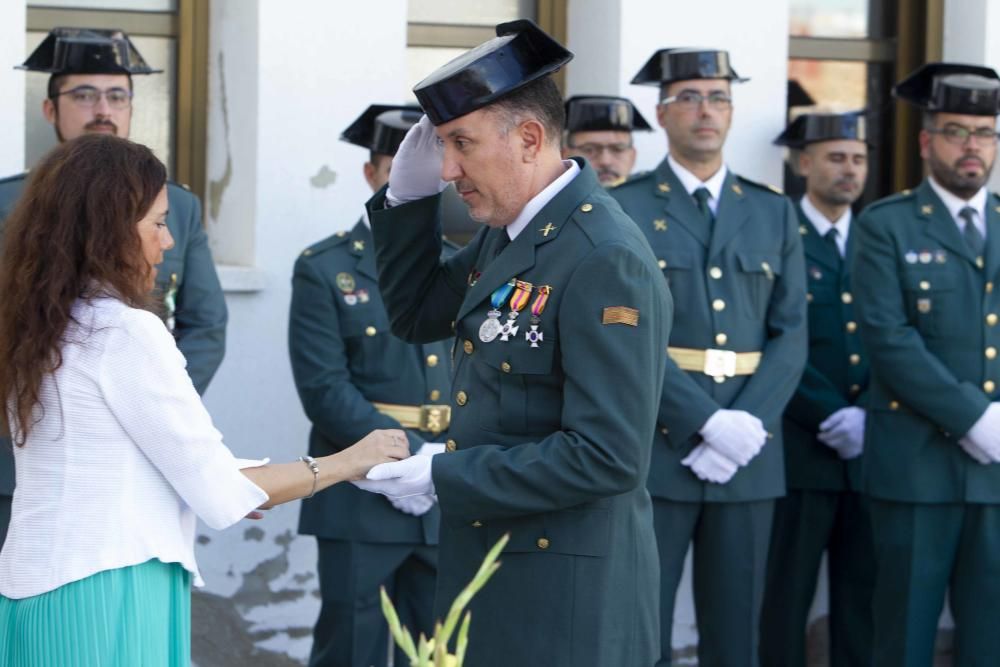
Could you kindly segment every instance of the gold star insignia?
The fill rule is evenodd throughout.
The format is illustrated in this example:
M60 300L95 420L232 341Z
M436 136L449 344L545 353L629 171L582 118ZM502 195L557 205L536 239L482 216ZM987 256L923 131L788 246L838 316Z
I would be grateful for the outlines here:
M656 231L667 231L667 223L665 219L657 219L653 221L654 227Z
M929 205L923 205L921 208L921 213L925 215L929 215L933 213L933 206L928 204Z
M800 235L805 235L809 232L808 231L807 227L804 225L800 225L799 227L799 231Z
M365 246L364 241L362 240L357 240L353 242L353 247L355 251L363 251Z
M741 188L738 184L733 184L732 186L732 190L738 195L742 196L743 192Z
M540 228L540 230L545 238L548 234L558 228L550 223L548 223L544 228Z
M666 193L669 193L671 190L670 186L666 183L659 183L658 186L659 191Z

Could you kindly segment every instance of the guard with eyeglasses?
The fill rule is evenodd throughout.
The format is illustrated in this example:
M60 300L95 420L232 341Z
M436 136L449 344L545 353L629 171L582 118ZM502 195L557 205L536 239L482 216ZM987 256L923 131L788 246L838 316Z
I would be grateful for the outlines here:
M49 74L48 93L41 108L44 116L61 142L89 133L106 133L128 138L130 130L133 95L132 76L158 73L143 58L123 31L77 28L55 28L18 69ZM187 370L196 389L203 394L222 361L225 349L226 305L203 225L200 200L184 186L168 181L169 213L166 222L176 244L164 253L164 262L158 266L156 296L163 304L163 314L187 362ZM14 487L13 462L6 442L0 448L0 541L5 536L11 495ZM0 224L11 212L24 187L26 172L0 180Z
M860 332L870 355L871 379L863 483L870 500L876 558L873 624L874 666L931 665L945 593L955 622L953 650L955 665L1000 665L1000 432L1000 328L1000 196L985 189L997 155L996 119L1000 111L1000 78L992 68L954 63L933 63L924 65L895 86L893 95L923 110L923 122L918 141L928 175L917 187L872 203L857 220L858 247L852 276Z
M781 422L783 410L796 388L806 360L807 344L805 272L798 219L789 200L773 189L732 173L723 162L723 146L733 117L731 83L746 81L733 70L726 51L701 49L662 49L653 55L631 82L660 88L657 120L668 136L669 153L655 170L635 177L610 191L647 237L672 292L676 308L648 482L652 498L661 569L661 666L671 665L671 638L676 595L689 545L694 544L694 595L699 638L699 665L758 665L758 626L774 500L785 493Z
M631 101L625 98L608 96L572 96L565 102L566 124L566 134L563 149L563 158L579 155L585 157L594 169L603 186L610 187L620 184L632 173L637 155L632 139L632 131L652 131L651 127Z
M761 663L770 667L806 667L807 620L814 599L821 562L826 552L829 596L829 665L837 667L871 664L871 608L874 577L874 557L867 499L861 492L865 421L867 416L868 360L861 342L850 293L851 263L856 246L851 206L862 194L866 182L869 149L868 118L864 112L808 113L799 115L773 143L789 148L789 159L806 182L806 193L796 205L805 252L808 292L809 359L803 377L785 412L783 428L787 495L776 502L761 623Z

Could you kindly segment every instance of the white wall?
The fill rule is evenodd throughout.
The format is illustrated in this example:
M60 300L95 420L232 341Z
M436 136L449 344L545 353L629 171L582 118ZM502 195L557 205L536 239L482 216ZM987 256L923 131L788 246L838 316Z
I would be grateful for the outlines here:
M5 130L0 136L0 177L23 172L24 159L25 115L25 71L12 69L24 61L25 54L26 4L24 0L6 0L0 3L0 90L4 91L4 102L0 106L0 124Z
M368 153L338 140L339 134L370 102L397 102L405 70L406 2L397 0L362 3L214 0L211 30L211 80L208 188L216 181L217 211L209 221L214 248L226 261L244 266L242 273L223 268L224 281L242 291L226 291L230 315L226 358L205 400L228 445L240 455L290 461L306 452L308 425L297 398L288 361L286 333L292 266L302 249L334 232L354 226L370 193L360 171ZM314 539L295 537L298 503L273 510L264 521L220 533L205 531L209 542L198 547L209 592L228 597L254 630L262 632L258 646L305 658L311 643L307 633L318 611ZM225 66L229 131L227 143L222 111L219 53ZM334 173L333 183L321 188L311 180L324 169ZM232 174L220 195L228 150Z

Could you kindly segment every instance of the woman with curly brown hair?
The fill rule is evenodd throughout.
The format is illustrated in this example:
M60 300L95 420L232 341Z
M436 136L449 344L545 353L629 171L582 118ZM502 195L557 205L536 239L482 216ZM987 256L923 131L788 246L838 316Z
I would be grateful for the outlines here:
M6 226L0 277L0 396L5 397L14 448L17 481L9 533L0 558L0 665L7 667L75 666L172 667L190 664L190 584L201 584L193 552L196 517L219 530L258 510L307 496L339 481L363 479L372 465L408 457L407 441L402 431L376 431L340 453L314 460L276 465L236 459L223 442L185 371L183 359L162 321L149 311L157 264L173 242L164 222L167 212L166 169L148 148L113 136L84 136L56 147L32 173L24 193Z

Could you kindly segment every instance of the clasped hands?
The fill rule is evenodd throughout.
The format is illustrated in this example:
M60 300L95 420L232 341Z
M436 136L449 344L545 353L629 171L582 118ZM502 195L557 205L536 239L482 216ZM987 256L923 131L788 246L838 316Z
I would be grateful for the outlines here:
M385 495L393 506L399 511L416 516L421 516L431 509L437 501L432 476L432 457L445 451L445 445L441 443L424 443L415 455L403 460L376 465L368 472L365 480L351 482L363 490Z
M720 409L711 415L698 432L704 441L698 445L681 461L682 465L688 466L699 479L719 484L726 484L735 474L739 467L745 466L760 452L768 438L768 434L760 419L743 410Z

